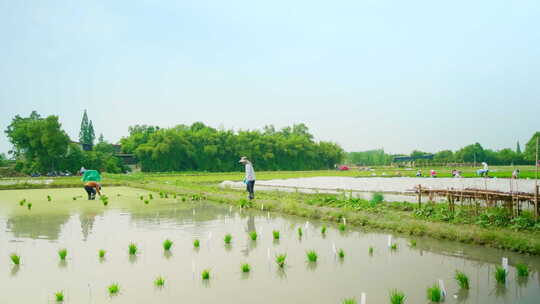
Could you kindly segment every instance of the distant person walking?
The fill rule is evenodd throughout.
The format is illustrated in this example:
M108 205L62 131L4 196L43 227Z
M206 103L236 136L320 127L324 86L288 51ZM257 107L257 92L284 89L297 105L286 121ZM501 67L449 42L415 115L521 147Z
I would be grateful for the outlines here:
M512 178L515 179L519 179L520 171L520 170L516 168L513 172L512 174Z
M241 163L245 165L245 176L244 183L246 184L246 188L249 194L249 199L252 200L254 199L254 186L256 178L255 176L255 172L252 164L248 159L248 158L244 156L240 159L239 163Z

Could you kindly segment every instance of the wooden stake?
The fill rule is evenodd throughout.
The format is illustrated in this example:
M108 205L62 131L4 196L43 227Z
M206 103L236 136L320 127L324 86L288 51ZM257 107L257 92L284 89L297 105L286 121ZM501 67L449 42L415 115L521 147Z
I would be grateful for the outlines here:
M421 208L421 194L422 188L421 190L421 186L419 183L418 188L418 207Z

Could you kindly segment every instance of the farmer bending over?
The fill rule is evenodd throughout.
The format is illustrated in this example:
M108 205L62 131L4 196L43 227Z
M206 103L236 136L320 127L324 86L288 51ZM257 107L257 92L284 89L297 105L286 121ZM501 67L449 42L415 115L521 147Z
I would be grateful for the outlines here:
M94 181L90 181L85 184L84 188L88 195L88 200L94 200L97 192L101 197L101 191L100 193L101 185Z
M245 165L245 177L244 181L246 185L247 190L249 194L249 198L250 200L254 199L254 192L255 176L255 172L252 163L246 158L248 157L242 156L239 162Z

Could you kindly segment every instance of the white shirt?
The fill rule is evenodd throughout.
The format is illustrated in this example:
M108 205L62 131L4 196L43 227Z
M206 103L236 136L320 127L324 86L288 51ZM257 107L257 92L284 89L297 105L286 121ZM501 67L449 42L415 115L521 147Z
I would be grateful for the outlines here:
M253 167L251 163L246 163L245 168L245 179L248 181L255 181L255 172Z

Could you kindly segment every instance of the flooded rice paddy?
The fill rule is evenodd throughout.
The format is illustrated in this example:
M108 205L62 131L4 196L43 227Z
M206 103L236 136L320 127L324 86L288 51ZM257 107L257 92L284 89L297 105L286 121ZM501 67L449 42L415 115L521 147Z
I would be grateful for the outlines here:
M105 207L100 200L87 201L83 189L0 190L0 303L55 303L54 292L63 291L67 303L339 303L346 298L360 299L362 293L366 294L367 303L389 303L388 292L396 287L407 295L407 303L427 303L426 288L442 278L447 291L446 303L540 303L539 258L494 249L424 238L411 239L393 234L392 243L398 244L395 251L388 247L388 233L362 230L350 227L341 232L335 225L327 223L328 228L325 235L320 234L323 223L264 211L243 210L202 201L183 200L179 197L160 198L156 192L147 205L139 196L148 197L149 191L115 186L105 190L110 202ZM495 266L500 265L502 257L508 257L510 266L506 284L496 284L494 275ZM470 291L460 290L453 278L457 269L469 275ZM532 269L529 278L518 278L514 267L517 262L527 263ZM286 253L286 265L281 269L275 262L275 255ZM307 262L306 253L313 249L318 255L317 262ZM118 282L119 294L110 297L107 287ZM19 266L13 265L9 255L16 252L22 258ZM62 248L67 248L67 260L61 261L57 251ZM170 252L165 251L162 244L167 238L173 242ZM127 250L130 243L137 244L137 253L131 256ZM165 280L163 287L157 287L154 280L160 276ZM202 280L202 270L209 270L210 280ZM250 240L249 231L257 231L257 241ZM233 236L229 246L224 243L225 234ZM249 263L250 272L243 273L240 266ZM279 240L273 240L273 230L281 232ZM342 248L346 255L341 260L336 253ZM100 249L106 250L104 259L97 256ZM200 240L200 248L194 248L193 241ZM297 230L300 226L303 232L301 238ZM23 199L27 199L23 206L18 203ZM411 241L416 241L416 246L410 246ZM373 246L373 254L368 253Z

